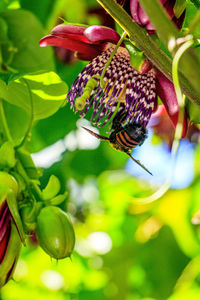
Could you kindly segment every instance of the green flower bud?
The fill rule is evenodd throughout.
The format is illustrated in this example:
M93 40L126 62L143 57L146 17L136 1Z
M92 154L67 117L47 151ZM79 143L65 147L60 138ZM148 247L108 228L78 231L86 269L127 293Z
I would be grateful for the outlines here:
M21 216L24 230L27 233L33 232L36 228L36 224L37 214L35 207L25 206L27 207L23 207L20 211Z
M48 206L41 210L37 219L37 225L36 230L38 241L43 250L53 258L58 259L65 258L70 256L74 247L75 241L75 235L73 227L71 222L67 214L59 208L52 206Z
M35 179L37 180L40 176L39 172L35 165L29 152L28 152L22 148L21 148L17 150L17 156L20 160L23 165L25 170L27 174L31 179Z

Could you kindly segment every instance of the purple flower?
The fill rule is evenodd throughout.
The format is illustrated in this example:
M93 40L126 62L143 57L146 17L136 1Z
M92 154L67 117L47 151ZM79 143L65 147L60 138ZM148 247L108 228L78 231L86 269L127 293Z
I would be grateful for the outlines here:
M153 68L149 62L145 61L141 74L131 66L128 52L124 46L120 46L110 63L105 72L102 85L99 79L112 52L120 37L114 30L106 27L96 25L88 27L73 25L58 25L53 29L51 34L41 39L40 46L44 46L51 45L77 51L77 56L82 59L90 60L89 64L82 71L75 80L67 96L72 108L76 111L80 111L81 118L90 110L92 111L91 122L99 127L103 127L113 116L117 109L126 111L126 117L124 122L137 122L146 127L153 111L155 111L157 106L157 95L162 99L168 114L175 127L177 123L179 108L173 84L162 74ZM184 135L187 129L186 122L184 122Z

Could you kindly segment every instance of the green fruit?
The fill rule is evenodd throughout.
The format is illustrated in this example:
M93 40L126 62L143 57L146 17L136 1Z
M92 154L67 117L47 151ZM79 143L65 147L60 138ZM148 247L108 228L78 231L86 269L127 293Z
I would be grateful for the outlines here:
M52 257L56 259L66 258L70 256L74 247L75 241L75 235L73 227L71 222L67 214L59 208L53 206L49 206L42 209L37 219L37 223L36 230L38 241L43 250Z
M14 177L11 175L5 172L0 171L0 202L1 204L1 200L5 200L2 198L6 197L7 193L11 190L16 196L18 192L18 184Z

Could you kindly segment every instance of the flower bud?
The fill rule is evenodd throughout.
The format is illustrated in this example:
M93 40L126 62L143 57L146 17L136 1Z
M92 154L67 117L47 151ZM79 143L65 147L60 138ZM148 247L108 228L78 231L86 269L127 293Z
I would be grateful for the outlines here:
M27 233L33 232L36 228L36 224L37 212L35 208L36 207L27 206L25 207L23 207L20 212L22 220L24 231Z
M0 205L2 201L5 200L6 195L9 190L12 190L16 196L18 192L18 186L17 182L13 176L5 172L0 171Z
M8 209L7 209L7 204L5 207L5 202L1 205L0 226L0 279L0 288L8 282L12 275L20 252L21 246L21 241L17 230L15 225L13 221L11 221L11 217ZM2 210L2 206L4 206L3 208Z
M9 209L9 211L16 225L21 239L24 245L25 245L25 236L22 224L20 215L19 215L17 199L18 189L18 184L14 177L11 175L5 172L0 172L0 205L2 204L5 199Z
M74 247L75 241L75 236L73 227L71 222L67 214L59 208L52 206L48 206L41 210L37 219L37 223L36 230L38 241L43 250L53 258L58 259L69 257Z
M150 21L148 17L144 11L138 0L130 0L130 10L132 17L137 24L141 26L146 28L146 31L147 29L149 33L155 33L155 29L153 25ZM174 9L176 2L175 0L160 0L160 1L170 18L175 24L178 28L181 28L183 21L184 21L185 11L186 10L182 9L181 12L178 17L175 14Z

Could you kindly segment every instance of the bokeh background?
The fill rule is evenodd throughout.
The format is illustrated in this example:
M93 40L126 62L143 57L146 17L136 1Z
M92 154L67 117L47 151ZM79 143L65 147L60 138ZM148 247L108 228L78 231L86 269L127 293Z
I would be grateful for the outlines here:
M35 122L29 147L33 154L33 159L36 165L44 171L41 180L42 188L46 185L51 174L57 175L62 184L62 191L68 190L69 194L67 201L62 204L62 208L70 213L74 225L76 236L75 250L71 258L58 261L53 260L39 247L35 235L31 236L27 247L23 248L13 279L0 291L0 300L31 300L35 299L74 300L157 300L165 299L174 300L200 300L200 234L198 225L194 225L191 221L200 208L200 147L198 143L198 127L192 127L187 138L181 141L173 171L170 189L160 198L153 202L141 203L138 199L150 196L166 183L170 170L170 148L173 138L173 128L169 127L169 120L153 119L150 125L148 138L143 146L133 152L134 157L140 160L153 173L153 177L128 159L125 154L116 151L107 144L101 143L82 129L81 126L91 126L87 120L82 120L70 110L68 103L50 117ZM11 1L9 9L21 8L30 12L40 21L44 29L44 34L48 34L54 26L62 22L61 17L72 23L101 24L114 27L114 22L103 10L95 0L30 0ZM70 51L55 48L51 53L52 68L65 83L66 91L86 64L76 59Z

